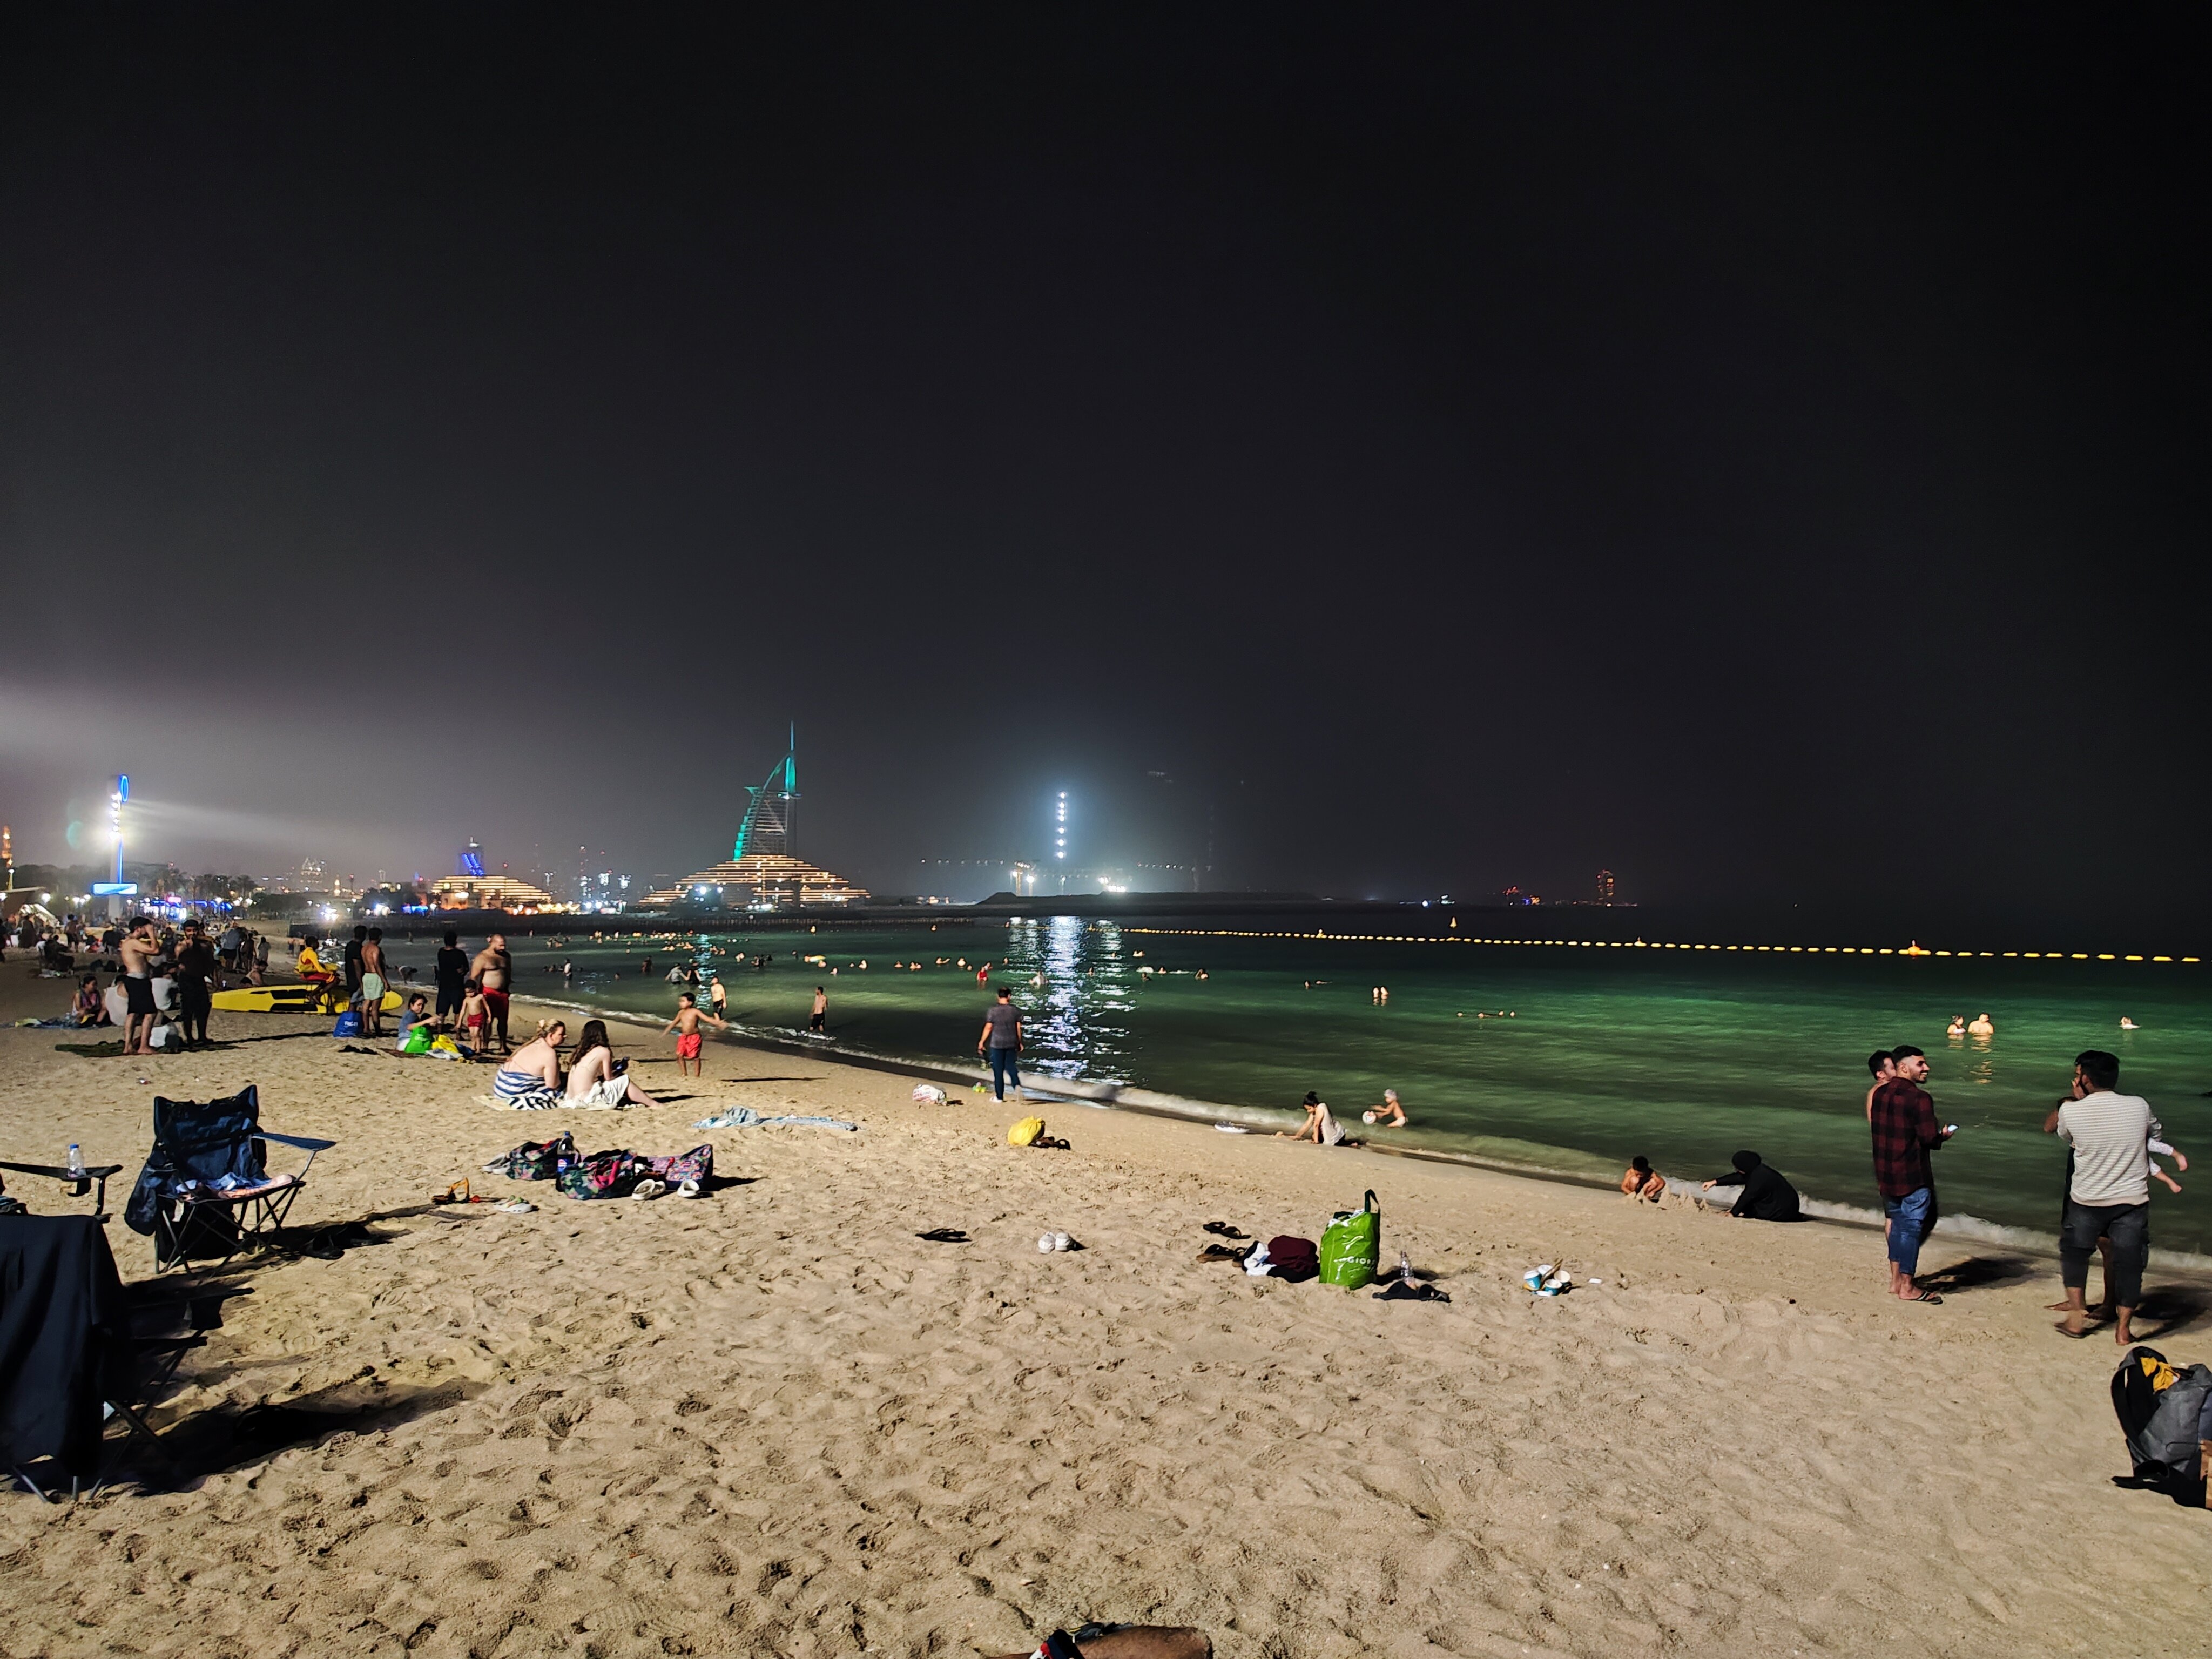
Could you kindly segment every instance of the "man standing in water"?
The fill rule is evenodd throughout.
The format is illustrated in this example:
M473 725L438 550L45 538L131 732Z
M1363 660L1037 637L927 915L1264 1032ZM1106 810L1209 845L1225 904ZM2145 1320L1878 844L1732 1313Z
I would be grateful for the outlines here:
M1914 1279L1921 1246L1936 1219L1936 1197L1929 1155L1948 1139L1951 1132L1937 1125L1931 1099L1920 1085L1930 1071L1923 1050L1905 1044L1893 1050L1894 1075L1874 1094L1870 1115L1875 1167L1887 1220L1891 1292L1905 1301L1940 1304L1941 1297L1918 1287Z
M502 1055L513 1053L508 1031L512 962L503 934L495 933L489 936L486 947L471 960L469 976L479 981L479 988L486 1004L490 1025L486 1034L486 1047L495 1033Z
M1006 1083L1010 1077L1018 1097L1021 1087L1018 1059L1021 1046L1021 1017L1011 1001L1011 991L1003 986L997 991L997 1001L987 1011L977 1053L988 1055L996 1099L1004 1101Z
M818 984L815 989L808 1027L810 1032L826 1035L827 996L825 988Z

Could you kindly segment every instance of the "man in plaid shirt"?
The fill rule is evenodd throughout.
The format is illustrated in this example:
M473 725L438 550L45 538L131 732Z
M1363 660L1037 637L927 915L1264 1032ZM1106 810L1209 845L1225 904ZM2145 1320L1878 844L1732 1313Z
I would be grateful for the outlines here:
M1936 1198L1929 1154L1949 1138L1949 1132L1938 1125L1930 1097L1918 1085L1929 1076L1929 1064L1922 1049L1906 1044L1893 1050L1894 1074L1873 1094L1870 1113L1874 1159L1878 1186L1888 1219L1888 1249L1892 1293L1905 1300L1939 1304L1942 1298L1917 1286L1914 1279L1920 1248L1936 1218Z

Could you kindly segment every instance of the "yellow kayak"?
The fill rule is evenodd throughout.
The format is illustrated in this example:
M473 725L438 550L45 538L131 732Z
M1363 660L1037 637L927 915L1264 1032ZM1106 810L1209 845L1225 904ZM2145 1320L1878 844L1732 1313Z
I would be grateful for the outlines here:
M258 1012L323 1012L321 988L305 984L284 984L259 987L246 987L214 993L211 998L211 1007L217 1011ZM387 989L380 1003L383 1012L396 1013L404 1006L399 993Z

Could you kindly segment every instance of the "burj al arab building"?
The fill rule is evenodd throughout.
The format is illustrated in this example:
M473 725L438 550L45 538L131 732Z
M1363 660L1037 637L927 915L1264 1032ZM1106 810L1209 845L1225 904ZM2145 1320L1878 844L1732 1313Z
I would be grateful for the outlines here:
M674 885L648 894L641 904L647 908L696 907L754 910L849 904L868 899L868 892L834 873L807 862L796 855L797 803L795 726L785 754L760 786L748 786L750 799L729 860L691 874Z

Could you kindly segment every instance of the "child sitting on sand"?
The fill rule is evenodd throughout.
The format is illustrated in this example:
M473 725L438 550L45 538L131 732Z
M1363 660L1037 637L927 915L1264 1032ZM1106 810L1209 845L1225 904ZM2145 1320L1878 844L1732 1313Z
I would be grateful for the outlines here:
M1619 1188L1623 1194L1656 1203L1666 1190L1666 1182L1653 1170L1645 1155L1636 1155L1621 1179Z
M689 1066L697 1066L697 1075L703 1079L702 1037L699 1029L702 1021L710 1022L720 1029L727 1030L727 1023L698 1009L695 996L688 991L680 994L677 1014L664 1024L663 1030L678 1030L677 1051L680 1076L690 1075Z

